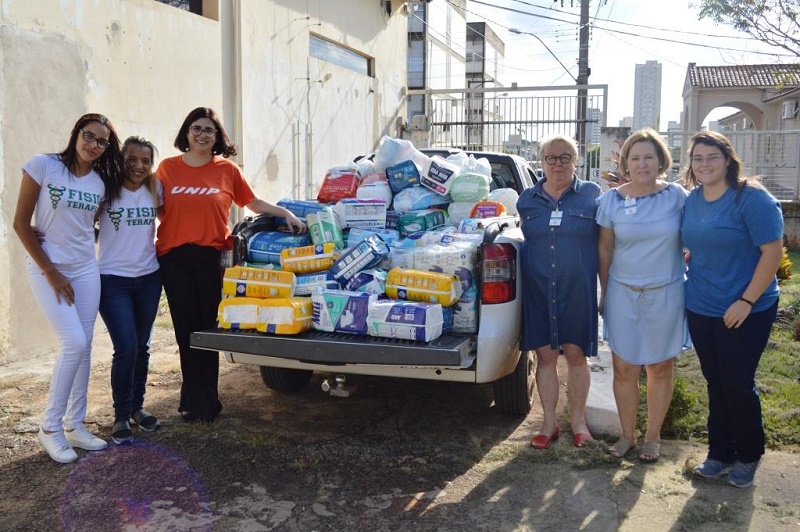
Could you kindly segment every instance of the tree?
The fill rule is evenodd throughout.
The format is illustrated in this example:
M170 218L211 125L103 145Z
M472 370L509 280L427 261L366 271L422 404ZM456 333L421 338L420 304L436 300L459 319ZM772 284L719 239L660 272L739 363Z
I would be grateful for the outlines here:
M701 0L696 7L700 7L699 16L700 20L707 18L718 24L728 25L740 30L765 43L785 50L796 56L800 56L800 24L797 19L800 14L800 0Z

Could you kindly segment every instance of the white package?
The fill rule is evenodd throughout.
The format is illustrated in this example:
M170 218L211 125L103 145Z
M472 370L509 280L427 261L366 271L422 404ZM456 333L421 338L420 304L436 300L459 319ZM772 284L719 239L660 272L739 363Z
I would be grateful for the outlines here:
M423 303L405 301L385 300L370 303L367 321L368 326L367 333L371 336L412 340L429 342L441 336L443 323L443 313L441 304Z
M501 188L490 192L488 198L489 201L495 201L504 205L509 215L518 215L518 211L516 206L520 195L513 189L509 188Z

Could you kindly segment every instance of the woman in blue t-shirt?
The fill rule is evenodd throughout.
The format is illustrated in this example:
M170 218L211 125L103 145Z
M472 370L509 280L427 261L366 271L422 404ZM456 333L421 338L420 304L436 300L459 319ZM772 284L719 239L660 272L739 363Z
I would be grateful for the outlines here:
M718 478L727 475L728 483L738 487L750 487L764 450L765 441L759 396L755 383L755 373L776 317L779 293L776 272L782 256L783 221L779 202L756 181L743 176L743 165L727 138L713 130L695 134L690 141L689 155L691 163L686 175L687 186L694 187L686 201L681 231L682 239L690 254L686 287L686 305L690 334L706 380L709 397L709 449L707 459L695 469L695 473L706 478Z

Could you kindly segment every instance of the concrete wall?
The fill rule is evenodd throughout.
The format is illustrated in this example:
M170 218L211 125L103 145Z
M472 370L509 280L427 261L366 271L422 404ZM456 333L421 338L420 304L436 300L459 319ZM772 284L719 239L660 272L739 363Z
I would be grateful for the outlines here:
M791 249L796 249L800 248L800 202L794 201L786 201L781 203L784 221L784 225L785 245Z
M0 284L0 365L50 353L58 345L49 325L33 300L25 272L25 254L11 227L24 162L34 153L62 151L75 120L85 112L100 112L109 116L122 138L135 133L152 139L163 157L178 153L172 146L178 128L186 114L196 106L210 106L222 114L228 132L241 151L237 159L259 196L272 202L286 195L314 196L327 168L375 148L382 134L397 134L395 118L404 114L406 16L397 1L389 14L377 0L329 0L309 3L292 0L204 0L204 17L149 0L5 0L0 5ZM374 59L374 77L361 75L308 57L310 31L341 43Z

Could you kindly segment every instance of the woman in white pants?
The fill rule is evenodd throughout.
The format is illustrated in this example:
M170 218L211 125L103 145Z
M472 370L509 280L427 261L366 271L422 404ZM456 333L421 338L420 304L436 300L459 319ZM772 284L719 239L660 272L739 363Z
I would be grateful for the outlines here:
M100 280L94 247L94 222L96 213L101 202L119 197L124 163L117 134L109 120L101 114L86 114L77 121L72 130L67 148L60 153L35 155L23 166L23 174L13 226L28 255L28 274L34 296L56 332L61 345L52 374L49 395L38 438L49 455L57 462L69 463L78 459L73 447L89 450L101 450L108 444L89 432L82 424L86 413L92 337L99 306Z

